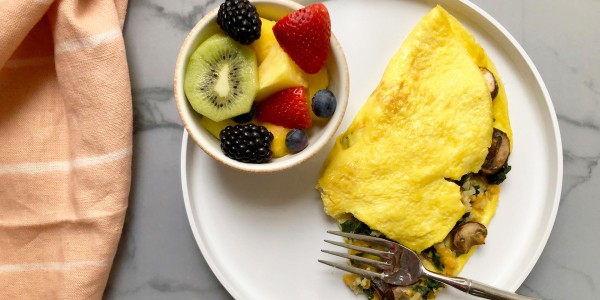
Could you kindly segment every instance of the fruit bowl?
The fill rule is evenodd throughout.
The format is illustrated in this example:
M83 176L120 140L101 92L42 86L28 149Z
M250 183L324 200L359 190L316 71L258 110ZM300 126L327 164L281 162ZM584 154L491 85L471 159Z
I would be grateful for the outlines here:
M184 90L186 72L190 58L199 45L217 33L223 32L217 23L218 7L205 15L194 27L188 35L181 48L176 62L174 78L174 91L176 104L185 128L189 135L200 148L211 157L232 168L250 172L270 172L284 170L300 164L319 152L333 138L343 118L347 106L349 89L349 79L348 70L343 50L333 33L331 34L329 54L325 63L328 75L328 89L336 95L337 103L333 115L325 120L313 122L314 125L306 130L308 137L308 147L298 152L293 152L280 157L275 157L265 163L248 163L235 160L225 155L222 149L220 140L215 137L215 133L202 124L202 118L206 118L194 110ZM300 4L286 0L257 0L250 2L255 6L260 17L275 21L279 20L288 14L302 8Z

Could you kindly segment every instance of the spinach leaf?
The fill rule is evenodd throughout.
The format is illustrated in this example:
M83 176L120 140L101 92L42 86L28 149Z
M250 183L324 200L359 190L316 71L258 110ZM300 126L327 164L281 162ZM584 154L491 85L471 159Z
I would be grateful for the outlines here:
M340 224L340 227L343 232L351 233L362 234L370 235L372 230L365 224L359 220L353 217L354 218L349 219L346 221Z
M424 254L427 255L431 256L431 259L435 267L439 269L440 270L444 270L445 266L441 260L441 256L433 246L431 246L423 251Z
M491 175L487 177L487 180L489 184L499 184L503 182L506 178L507 172L508 174L512 167L507 164L506 164L495 174Z
M413 287L413 290L421 294L422 299L427 299L430 293L435 292L433 291L444 286L443 284L433 280L427 279L426 278L423 282L418 284Z
M466 219L470 216L470 212L466 212L466 213L462 215L462 217L458 220L453 228L456 228L466 221Z

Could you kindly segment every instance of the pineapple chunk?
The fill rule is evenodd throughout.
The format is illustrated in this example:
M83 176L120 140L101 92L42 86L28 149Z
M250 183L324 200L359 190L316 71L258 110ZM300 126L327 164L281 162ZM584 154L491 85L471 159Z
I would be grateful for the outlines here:
M273 157L277 158L278 157L282 157L290 153L286 147L285 142L287 134L291 130L284 127L276 125L269 123L260 123L259 125L263 126L273 134L274 138L271 144L271 150L273 154Z
M202 117L199 122L202 126L206 129L214 136L218 139L219 139L219 135L222 129L223 130L225 127L230 126L235 126L236 124L233 120L229 119L217 122L213 121L210 119L206 117Z
M318 73L314 74L306 74L306 78L308 83L308 96L307 100L309 108L310 116L313 121L322 122L326 122L327 119L316 116L312 110L311 105L312 107L312 99L316 92L322 89L326 89L328 87L329 83L328 71L326 67L323 67Z
M323 67L318 73L314 74L306 74L308 85L308 92L309 92L308 96L309 102L316 92L322 89L326 89L328 87L329 83L328 71L326 67Z
M262 22L261 29L261 34L259 39L254 42L249 46L255 50L257 58L257 61L259 65L264 61L273 45L277 43L277 42L272 29L276 22L266 19L260 18Z
M276 92L288 88L301 86L306 87L308 86L304 73L291 59L280 46L276 42L272 47L264 61L260 64L258 72L259 82L259 86L256 101L260 101L266 98Z

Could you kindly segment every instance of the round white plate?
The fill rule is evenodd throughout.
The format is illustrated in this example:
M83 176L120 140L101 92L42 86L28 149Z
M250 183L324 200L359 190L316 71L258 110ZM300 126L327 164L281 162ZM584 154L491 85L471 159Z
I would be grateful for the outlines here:
M558 207L562 182L562 151L559 131L554 110L546 89L537 71L523 50L507 32L487 14L466 1L362 0L334 0L326 3L332 17L332 29L345 49L350 71L350 102L340 132L346 128L379 81L386 64L418 21L436 4L442 5L471 31L495 63L505 83L514 135L514 150L509 161L513 168L503 185L499 207L490 225L486 245L479 248L460 275L509 290L515 291L528 275L543 250L553 225ZM342 272L318 263L319 258L338 260L321 253L319 249L332 247L323 242L327 230L336 228L335 223L323 212L320 197L314 187L329 147L299 167L274 174L253 174L236 171L211 159L184 134L181 165L184 201L193 234L209 266L227 290L237 299L367 299L353 295L341 280ZM437 299L465 299L464 295L447 288Z

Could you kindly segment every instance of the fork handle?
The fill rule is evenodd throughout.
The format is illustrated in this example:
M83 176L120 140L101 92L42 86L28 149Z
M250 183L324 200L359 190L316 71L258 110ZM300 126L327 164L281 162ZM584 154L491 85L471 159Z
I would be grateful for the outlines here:
M542 299L525 296L499 289L483 283L460 277L449 277L428 271L424 274L431 279L444 283L464 292L481 298L499 300L540 300Z

